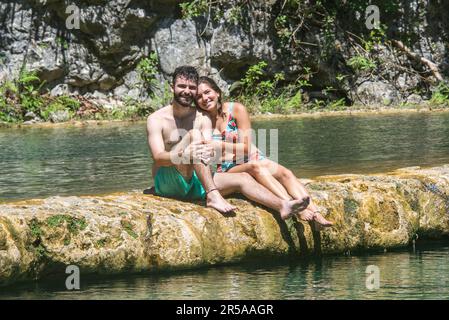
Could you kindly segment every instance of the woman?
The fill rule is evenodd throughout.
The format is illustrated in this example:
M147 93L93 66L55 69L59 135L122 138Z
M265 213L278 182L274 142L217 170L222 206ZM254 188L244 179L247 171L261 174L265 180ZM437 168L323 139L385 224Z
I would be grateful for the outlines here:
M299 215L302 220L309 221L315 221L318 225L327 227L332 225L333 223L325 219L319 212L318 208L312 201L307 191L290 170L264 157L258 149L251 145L251 125L248 113L246 109L242 104L235 102L222 102L222 92L214 80L204 76L199 79L197 102L198 107L207 112L211 119L214 130L214 139L219 145L223 151L223 158L226 160L217 165L217 172L228 172L232 173L245 172L249 173L261 184L270 190L280 198L286 200L295 199L304 201L308 206ZM239 159L238 155L244 155L244 159ZM231 157L226 153L231 150Z

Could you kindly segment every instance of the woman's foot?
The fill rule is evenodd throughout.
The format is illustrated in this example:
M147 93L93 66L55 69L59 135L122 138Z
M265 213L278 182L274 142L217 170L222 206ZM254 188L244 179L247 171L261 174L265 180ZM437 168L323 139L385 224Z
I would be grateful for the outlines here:
M324 218L319 212L320 211L315 211L313 221L314 221L315 229L318 231L326 227L331 227L334 223Z
M297 215L301 220L306 221L313 221L315 216L314 212L313 211L309 209L306 209L302 211L302 212Z
M294 215L299 213L297 212L303 211L309 204L309 198L305 199L297 200L284 200L283 203L282 208L280 211L281 218L284 220L291 218Z

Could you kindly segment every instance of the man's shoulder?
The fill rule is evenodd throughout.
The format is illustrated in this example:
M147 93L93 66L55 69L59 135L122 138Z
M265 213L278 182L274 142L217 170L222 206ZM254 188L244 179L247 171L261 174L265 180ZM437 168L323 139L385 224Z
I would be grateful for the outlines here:
M168 115L168 109L170 108L170 104L166 106L161 108L151 114L147 117L147 122L151 122L160 121L160 120Z

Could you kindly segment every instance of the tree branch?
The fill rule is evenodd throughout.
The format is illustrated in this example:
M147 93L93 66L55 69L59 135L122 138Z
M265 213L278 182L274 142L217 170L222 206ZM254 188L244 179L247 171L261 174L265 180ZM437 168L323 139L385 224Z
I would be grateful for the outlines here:
M418 54L413 52L406 46L400 41L396 40L392 40L391 43L398 49L402 52L406 54L406 55L409 59L424 65L428 67L432 73L435 78L439 81L443 81L443 77L442 76L437 65L433 62L423 57Z

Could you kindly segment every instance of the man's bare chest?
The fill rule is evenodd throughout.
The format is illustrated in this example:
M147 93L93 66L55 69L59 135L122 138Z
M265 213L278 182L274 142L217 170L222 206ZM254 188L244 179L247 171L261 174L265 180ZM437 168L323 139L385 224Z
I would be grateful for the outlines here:
M164 128L162 133L165 145L171 150L171 146L176 145L188 132L192 130L196 130L201 131L201 125L200 121L196 118L185 121L189 119L184 119L178 120L180 119L166 120L163 128Z

